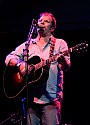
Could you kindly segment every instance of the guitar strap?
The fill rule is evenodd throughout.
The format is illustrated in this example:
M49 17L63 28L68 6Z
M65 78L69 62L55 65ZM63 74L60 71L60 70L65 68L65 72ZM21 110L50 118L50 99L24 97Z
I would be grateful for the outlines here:
M55 45L56 39L56 38L51 36L50 40L51 42L50 50L49 52L49 56L50 58L53 54Z

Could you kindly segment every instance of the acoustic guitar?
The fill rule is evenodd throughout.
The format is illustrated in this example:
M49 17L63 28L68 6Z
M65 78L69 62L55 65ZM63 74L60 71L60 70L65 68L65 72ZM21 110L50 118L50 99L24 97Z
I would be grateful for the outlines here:
M26 87L26 82L28 83L29 87L33 85L38 85L46 82L48 78L49 72L49 66L51 62L56 61L57 61L60 56L62 55L64 56L72 52L78 52L80 53L81 51L84 52L88 46L87 42L85 40L85 42L78 44L73 47L72 47L65 51L61 54L56 54L49 58L50 59L45 60L41 60L39 56L34 56L28 60L27 65L29 66L28 73L27 72L22 75L19 71L17 67L13 66L7 66L5 69L3 76L3 86L4 92L6 96L6 97L10 98L14 98L18 96Z

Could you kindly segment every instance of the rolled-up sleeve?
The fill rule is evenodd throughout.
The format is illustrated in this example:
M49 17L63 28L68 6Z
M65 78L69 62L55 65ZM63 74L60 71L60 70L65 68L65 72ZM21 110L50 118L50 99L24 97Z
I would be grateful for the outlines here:
M20 46L16 47L14 51L13 51L9 54L7 55L5 60L5 64L8 65L11 59L13 59L13 58L18 60L22 60L23 50L25 47L25 43L21 44Z

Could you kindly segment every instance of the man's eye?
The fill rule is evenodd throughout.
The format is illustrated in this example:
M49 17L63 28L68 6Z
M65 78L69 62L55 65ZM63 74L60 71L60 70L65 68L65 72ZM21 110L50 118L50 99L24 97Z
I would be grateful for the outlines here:
M50 21L49 20L45 20L39 19L38 22L43 22L50 23Z
M50 23L50 21L46 20L45 21L45 22Z

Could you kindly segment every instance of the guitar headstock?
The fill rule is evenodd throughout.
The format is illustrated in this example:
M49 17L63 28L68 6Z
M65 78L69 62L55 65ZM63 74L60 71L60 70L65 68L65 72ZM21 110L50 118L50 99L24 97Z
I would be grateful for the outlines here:
M87 51L88 45L88 44L85 40L85 42L78 44L73 47L72 46L72 51L78 52L79 53Z

